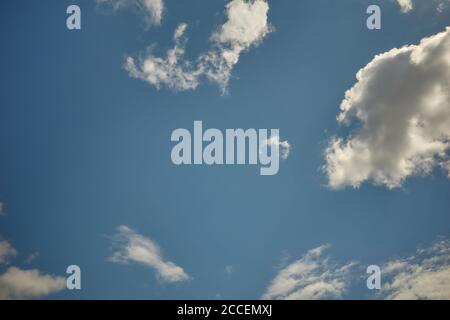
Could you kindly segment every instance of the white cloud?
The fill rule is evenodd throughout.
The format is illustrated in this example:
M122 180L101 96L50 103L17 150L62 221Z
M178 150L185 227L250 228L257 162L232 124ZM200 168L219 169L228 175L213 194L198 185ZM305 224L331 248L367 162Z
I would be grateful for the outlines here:
M277 135L266 140L262 145L263 146L267 146L265 145L272 146L278 146L280 151L280 155L282 159L286 159L290 156L291 147L290 143L286 140L284 141L280 141L280 139Z
M425 9L430 9L437 12L438 13L442 13L442 12L450 7L450 0L426 0L428 1L420 0L396 0L399 6L402 13L408 13L414 10L419 7L421 7Z
M98 3L103 4L107 4L111 6L116 10L125 7L133 6L137 8L143 12L146 22L149 26L152 25L160 25L163 16L164 10L164 4L163 0L97 0Z
M416 255L405 259L393 260L387 263L382 269L382 273L384 284L382 289L382 293L386 299L412 300L425 299L430 300L443 299L450 300L450 241L443 240L426 249L418 250Z
M177 282L187 280L190 278L181 267L169 261L165 261L163 258L159 248L153 241L137 233L133 230L126 226L119 226L116 234L113 238L113 245L117 247L117 251L108 259L112 262L121 263L136 262L153 268L156 272L158 279L165 282Z
M65 288L66 282L65 278L41 274L37 269L29 270L24 270L14 267L10 267L6 272L0 275L0 299L24 299L37 298L51 294L62 290Z
M325 152L326 162L324 167L330 186L336 188L348 186L359 187L363 182L368 181L391 188L399 187L407 177L419 174L428 174L436 164L445 167L449 159L448 153L450 145L450 27L443 32L424 39L419 44L407 46L378 55L366 66L357 73L357 82L345 95L338 120L342 124L356 124L357 128L346 138L334 137Z
M365 285L366 274L355 262L348 262L342 265L332 264L329 257L323 255L328 246L321 246L307 252L302 258L281 269L268 288L262 298L268 299L300 300L341 298L352 289L352 282L357 282L358 286ZM418 249L413 256L390 260L381 266L381 279L383 284L381 290L376 293L374 297L390 300L450 300L450 240L446 239L434 243L429 247Z
M0 242L0 266L6 264L8 264L11 258L15 257L17 254L17 252L11 245L8 241L3 240L1 241Z
M405 13L406 13L412 10L413 9L413 5L412 0L397 0L398 3L400 7L402 12Z
M9 268L2 274L0 274L0 300L9 299L21 299L38 298L61 290L65 288L66 281L64 277L59 277L41 274L37 269L29 270L23 270L14 266ZM13 248L9 242L4 240L0 242L0 265L8 265L11 259L17 255L17 251Z
M157 88L165 85L172 89L180 91L196 89L203 76L212 82L217 83L223 92L226 92L233 68L238 63L240 55L252 47L259 45L271 29L267 17L270 5L264 0L231 0L226 7L227 21L214 32L211 37L212 45L208 51L200 55L195 63L184 59L185 48L187 39L184 35L186 30L187 24L180 24L174 34L174 47L168 51L166 57L162 58L149 54L137 61L131 57L127 57L125 67L131 76L145 81Z
M4 216L5 214L4 210L4 206L2 202L0 202L0 216Z
M329 246L321 246L307 252L302 258L290 264L281 270L272 281L262 298L265 299L290 300L299 300L330 299L341 298L347 289L351 269L355 263L348 263L344 265L339 265L331 263L329 258L323 256L323 253Z
M180 24L175 31L174 36L175 46L167 52L167 56L164 58L157 57L150 54L140 61L139 65L136 65L135 59L131 57L127 57L125 68L131 77L143 80L159 89L161 86L165 85L172 89L181 91L194 89L198 86L199 76L202 71L198 67L194 67L191 62L184 60L186 38L183 36L188 25L184 24Z
M241 53L249 49L253 46L258 46L271 30L268 20L268 16L269 6L267 2L262 0L249 1L239 0L234 0L229 2L226 8L226 13L228 20L212 35L213 47L209 52L200 57L201 62L206 65L206 75L208 79L219 84L219 85L224 92L227 88L233 67L238 63Z

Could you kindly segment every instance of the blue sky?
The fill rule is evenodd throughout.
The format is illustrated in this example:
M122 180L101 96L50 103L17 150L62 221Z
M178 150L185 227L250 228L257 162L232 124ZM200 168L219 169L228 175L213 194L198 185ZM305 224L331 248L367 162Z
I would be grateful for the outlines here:
M414 277L414 266L428 266L420 247L431 256L440 247L449 252L450 220L450 185L445 166L446 156L420 152L414 165L431 167L404 174L396 185L385 156L377 164L338 162L346 176L331 188L325 153L332 137L355 137L368 144L362 149L383 153L383 143L375 148L365 138L373 132L351 131L365 121L358 119L347 128L336 121L345 92L356 84L356 73L380 54L443 32L450 21L450 10L418 5L405 14L395 1L333 0L269 1L267 20L272 29L259 43L244 50L231 71L225 94L217 84L202 77L194 90L176 90L163 84L159 87L132 77L124 66L127 57L143 57L151 44L154 56L163 57L174 44L173 35L180 23L187 23L185 60L193 61L211 48L211 35L227 20L226 1L163 1L165 7L160 24L149 23L145 10L125 1L121 8L94 1L15 1L2 2L0 29L2 43L0 107L0 200L3 214L0 218L0 237L10 257L0 261L0 274L6 275L9 269L36 270L45 275L64 276L67 265L78 264L82 271L82 291L52 290L30 298L82 299L242 299L310 297L304 289L315 283L307 282L274 294L270 289L290 266L321 265L304 274L321 280L314 298L373 298L402 296L401 288L384 287L380 293L367 290L365 267L373 264L389 266L406 259L410 265L403 268ZM289 158L282 161L276 176L259 176L259 166L174 166L170 159L173 129L192 128L194 120L201 120L206 128L280 128L280 137L292 146ZM122 254L125 245L157 244L161 250L159 267ZM449 254L428 269L431 275L438 275L450 298ZM83 29L70 31L66 27L66 7L72 3L81 6ZM366 29L366 7L375 2L382 10L382 30ZM175 278L158 275L170 262L181 268L186 277ZM443 122L450 107L448 96L443 94ZM351 175L367 169L372 174L358 180ZM399 99L419 90L395 92ZM364 100L353 105L364 114ZM330 291L319 286L324 283L338 286ZM437 132L448 140L448 131ZM445 74L438 84L447 85ZM428 288L419 288L427 298ZM346 266L350 271L339 271L340 266ZM121 232L120 226L127 226L127 232ZM121 259L111 259L118 252Z

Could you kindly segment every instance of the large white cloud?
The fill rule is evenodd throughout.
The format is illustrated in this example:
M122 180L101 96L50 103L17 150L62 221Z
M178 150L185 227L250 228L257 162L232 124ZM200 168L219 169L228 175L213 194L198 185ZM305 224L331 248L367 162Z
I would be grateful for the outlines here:
M326 162L324 168L331 187L336 188L347 186L359 187L365 180L392 188L401 186L405 178L417 174L427 174L437 165L448 169L450 138L450 27L443 32L424 39L419 44L407 46L378 55L366 66L357 73L357 83L346 93L341 105L341 112L338 118L339 123L356 125L356 129L347 137L334 137L325 152Z
M0 275L0 299L28 299L41 297L63 290L66 285L66 279L62 277L41 274L37 269L27 270L23 270L16 267L10 267L6 272Z
M138 60L127 56L125 67L131 76L145 81L157 88L165 85L174 90L192 90L197 88L201 78L205 78L219 85L222 91L226 91L233 67L238 63L241 54L253 46L257 46L271 30L268 20L269 4L264 0L231 0L226 7L227 20L211 35L211 49L201 54L195 62L187 61L184 56L187 39L184 35L186 30L187 24L180 24L176 30L174 36L175 45L167 53L166 57L161 58L149 53Z
M403 259L393 260L385 264L382 270L382 276L385 283L382 289L382 293L386 299L415 300L422 299L429 299L433 300L440 299L450 300L450 241L444 240L435 244L429 248L418 250L416 255Z
M169 261L165 261L157 244L151 240L137 233L133 230L126 226L119 226L116 234L113 238L113 244L117 249L109 259L111 262L120 263L136 262L152 268L156 271L157 278L165 282L177 282L187 280L190 278L181 267Z
M332 299L341 298L348 288L351 269L355 264L351 262L344 265L340 265L330 262L329 258L323 255L324 250L326 250L328 246L321 246L307 252L302 258L290 264L281 270L272 281L262 298L265 299L288 300L303 300Z
M123 7L134 6L138 8L144 15L146 21L148 25L160 25L163 16L164 10L164 4L163 0L97 0L98 3L111 5L114 9L118 9Z

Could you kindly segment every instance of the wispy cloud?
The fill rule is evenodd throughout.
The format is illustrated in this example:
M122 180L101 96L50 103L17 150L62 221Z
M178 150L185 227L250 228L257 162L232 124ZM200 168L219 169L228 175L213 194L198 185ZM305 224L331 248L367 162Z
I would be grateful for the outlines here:
M164 4L163 0L97 0L98 3L112 6L115 10L126 7L134 7L138 9L143 15L146 22L148 26L155 25L160 25L161 23L164 11Z
M38 252L34 252L34 253L29 254L27 258L25 259L25 263L30 264L34 261L39 257L39 253Z
M301 300L332 299L341 298L346 291L349 283L351 269L355 264L351 262L343 265L330 262L330 258L324 255L324 251L329 247L325 245L308 251L302 258L292 263L280 270L267 289L262 298L265 299L290 300Z
M419 7L422 7L429 10L430 9L438 13L442 12L450 7L450 0L426 0L428 1L420 0L396 0L396 1L400 7L401 12L404 13L409 13L415 9Z
M382 289L382 295L387 299L413 300L436 299L450 299L450 240L442 240L427 248L418 250L415 255L407 258L393 260L386 263L382 269L382 273L385 283Z
M189 275L179 266L169 261L165 261L162 256L161 251L155 242L137 233L129 227L122 225L117 228L117 232L113 238L113 246L117 249L109 259L109 261L117 263L123 263L136 262L152 268L156 271L157 278L165 282L175 282L184 281L190 279Z
M241 54L253 47L259 45L271 30L268 19L269 4L264 0L231 0L226 7L227 21L214 32L211 37L211 48L199 56L195 63L184 58L186 44L188 39L185 35L187 24L180 24L174 32L174 47L167 51L166 57L161 58L150 53L140 58L127 57L125 67L131 77L145 81L157 88L165 86L177 91L195 90L203 77L218 84L224 94L226 92L233 68L238 62Z
M17 255L17 251L13 248L9 242L5 240L1 240L3 241L0 241L0 266L3 265L8 264L12 258L13 258Z
M227 275L231 275L233 273L234 267L232 265L229 265L225 266L225 272Z
M407 46L378 55L366 66L357 73L357 82L345 95L338 118L339 124L350 124L355 123L360 126L347 137L336 137L331 140L325 153L326 163L324 167L330 186L336 188L348 186L359 187L363 182L368 181L391 188L400 187L407 177L417 174L428 174L435 165L447 168L449 157L450 144L450 27L445 31L422 40L420 44Z
M346 294L350 294L355 289L354 284L363 285L362 281L368 276L360 264L355 262L347 262L343 264L332 263L330 257L323 254L328 247L324 245L308 251L302 258L289 264L280 270L269 286L262 298L269 299L302 300L332 299L341 298ZM383 284L381 290L372 292L375 299L398 300L450 300L450 240L446 239L435 242L431 246L418 249L414 255L403 258L391 259L381 265L381 278Z
M166 57L164 58L157 57L150 54L137 63L133 57L127 57L125 67L131 77L143 80L159 89L162 85L178 91L193 90L199 85L199 77L203 72L201 67L195 66L190 62L184 59L185 47L187 40L184 36L187 26L186 24L180 24L177 28L174 34L174 39L175 45L172 49L168 50Z

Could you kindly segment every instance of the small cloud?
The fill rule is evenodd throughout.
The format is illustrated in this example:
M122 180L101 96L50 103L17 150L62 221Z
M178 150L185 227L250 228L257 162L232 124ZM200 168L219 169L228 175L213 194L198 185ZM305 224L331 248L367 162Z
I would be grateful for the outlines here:
M4 210L4 205L1 201L0 204L0 216L5 216L6 214Z
M23 270L16 267L10 267L6 272L0 275L0 299L29 299L42 297L63 290L66 285L66 279L63 277L54 276L42 274L39 270L34 269L30 270Z
M0 241L0 266L3 265L9 264L11 258L13 258L17 255L17 251L13 248L9 242L5 240L1 240L3 241Z
M189 275L179 266L169 261L165 261L162 256L160 249L155 242L137 233L129 227L122 225L117 228L117 232L113 238L113 246L117 249L109 259L110 262L119 263L123 263L136 262L146 266L150 267L156 271L157 278L164 282L178 282L190 279Z
M114 10L117 10L126 7L134 7L138 9L143 15L147 25L149 26L154 25L160 25L161 23L164 11L164 4L163 0L97 0L97 3L110 5Z
M404 13L409 13L417 8L422 8L426 10L430 9L430 8L434 11L438 13L442 13L442 12L450 7L450 0L426 0L428 1L420 0L396 0L396 1L400 7L401 12Z
M31 263L39 257L39 253L37 252L35 252L31 254L26 258L25 263L29 264Z
M187 41L184 36L187 26L186 24L180 24L174 32L174 40L175 44L173 48L167 51L167 55L164 59L150 54L143 59L137 62L131 57L127 57L125 64L125 68L130 77L143 80L154 86L158 89L164 85L176 91L194 90L199 85L199 77L202 73L201 68L195 67L189 61L184 60L185 46Z
M232 273L234 269L232 265L229 265L225 266L225 273L228 275L232 274Z
M329 257L324 256L324 251L328 249L329 245L324 245L308 251L302 258L288 265L280 270L267 289L262 298L270 300L303 300L332 299L341 298L347 289L351 271L355 263L348 263L344 265L339 265L331 262Z
M402 12L405 13L409 12L413 9L413 5L412 0L397 0L397 4L398 3L400 7Z
M263 146L278 146L281 158L285 160L289 157L291 149L291 145L290 144L287 140L285 141L280 141L280 138L277 136L275 136L270 138L263 142Z

